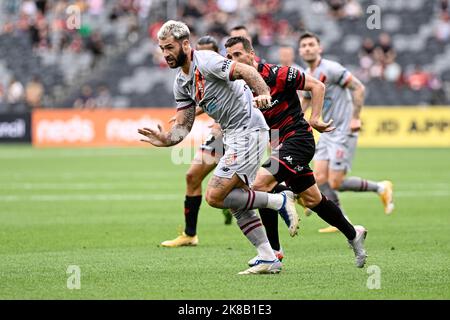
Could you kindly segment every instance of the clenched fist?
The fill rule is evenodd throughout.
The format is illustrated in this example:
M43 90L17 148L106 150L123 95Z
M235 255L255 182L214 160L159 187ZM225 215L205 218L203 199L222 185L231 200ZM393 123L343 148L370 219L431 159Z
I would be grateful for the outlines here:
M259 109L266 109L271 107L271 96L269 95L260 95L253 98L253 106Z

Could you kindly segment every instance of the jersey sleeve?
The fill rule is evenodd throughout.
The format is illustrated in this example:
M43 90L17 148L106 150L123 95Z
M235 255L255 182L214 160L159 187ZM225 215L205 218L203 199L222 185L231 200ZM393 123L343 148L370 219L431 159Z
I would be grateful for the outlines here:
M303 90L305 85L305 73L296 68L292 67L282 66L278 72L277 82L282 88L279 89L290 91L288 90Z
M175 83L173 88L174 98L175 98L177 111L187 109L191 107L195 107L196 105L195 101L190 97L187 93L183 92L182 88L178 86L176 82Z
M200 70L204 77L209 78L214 78L223 80L228 81L232 81L232 77L236 63L231 60L224 57L214 52L209 52L208 56L205 56L205 61L199 64L198 66Z
M345 88L348 84L352 78L352 74L344 67L341 64L337 63L333 63L330 68L330 75L332 82L340 86Z

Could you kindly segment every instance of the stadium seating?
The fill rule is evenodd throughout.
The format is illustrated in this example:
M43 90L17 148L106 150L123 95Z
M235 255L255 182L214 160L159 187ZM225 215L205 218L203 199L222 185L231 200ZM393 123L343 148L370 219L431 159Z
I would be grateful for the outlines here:
M80 95L82 85L87 84L94 88L103 85L109 88L111 96L111 106L116 108L150 106L170 106L174 104L172 92L173 71L160 64L155 54L158 50L154 39L149 38L148 27L158 19L154 6L162 7L164 2L154 0L149 19L140 25L134 40L130 41L126 37L126 21L110 23L107 19L114 2L109 0L103 14L94 20L88 15L84 15L92 29L101 32L106 49L102 62L92 70L92 53L85 51L78 53L71 52L37 51L32 48L29 35L18 32L0 35L0 83L6 84L7 80L14 74L24 85L34 73L40 76L46 90L45 104L50 107L71 107ZM335 19L330 16L323 1L307 0L303 1L287 0L281 1L280 10L272 17L277 20L287 20L291 26L298 26L300 20L304 28L320 34L326 56L339 61L357 74L360 62L358 56L363 39L368 37L376 41L380 33L387 31L391 36L396 55L395 61L400 67L404 75L416 65L423 65L424 69L435 74L444 84L436 90L426 89L414 91L396 81L388 81L378 78L363 79L367 87L366 105L391 105L450 104L450 43L438 41L433 34L438 13L435 2L422 0L406 1L361 0L362 15L351 19L347 18ZM368 15L365 10L372 4L378 5L382 11L381 21L382 25L381 30L372 30L360 27L365 25ZM256 45L257 53L271 62L276 62L276 50L278 43L273 46L267 47ZM1 16L5 16L5 8L0 8ZM297 63L302 64L298 57Z

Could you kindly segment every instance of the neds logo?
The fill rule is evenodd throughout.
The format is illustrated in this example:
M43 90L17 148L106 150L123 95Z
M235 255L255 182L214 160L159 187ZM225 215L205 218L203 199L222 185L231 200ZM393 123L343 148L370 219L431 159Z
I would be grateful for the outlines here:
M64 121L62 120L43 120L38 123L37 130L37 140L40 142L50 142L54 143L69 142L91 142L95 136L95 131L93 122L89 120L80 118L79 116L75 116L70 119Z
M141 137L137 132L138 128L148 127L152 128L156 128L158 124L162 125L161 121L156 121L148 117L142 117L138 119L111 119L106 125L106 136L108 141L112 141L121 142L121 141L128 142L134 142L138 141Z

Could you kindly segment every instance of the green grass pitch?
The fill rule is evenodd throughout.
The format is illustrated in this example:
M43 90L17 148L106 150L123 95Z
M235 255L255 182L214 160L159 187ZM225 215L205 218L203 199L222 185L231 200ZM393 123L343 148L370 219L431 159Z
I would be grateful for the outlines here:
M450 149L358 149L352 174L375 180L389 178L394 182L396 209L391 216L385 216L378 195L370 193L341 193L342 202L353 223L365 225L369 231L366 246L369 256L365 269L354 268L354 257L342 234L318 234L317 229L326 225L316 216L302 217L300 236L291 239L281 219L279 226L285 254L284 269L279 275L239 276L238 272L246 269L246 262L255 255L254 250L235 224L224 226L221 212L203 202L199 218L199 247L169 249L158 247L160 242L177 236L177 227L183 225L184 175L188 165L174 165L170 159L172 149L109 148L105 149L38 149L16 146L0 146L0 299L450 299ZM80 290L68 290L66 269L71 265L80 266ZM367 285L369 277L368 266L379 266L381 289L369 289Z

